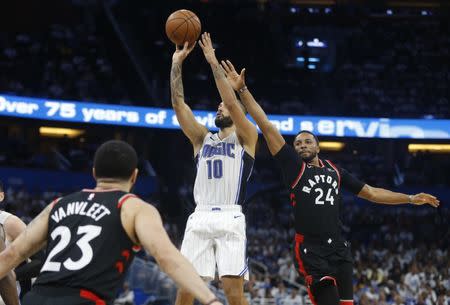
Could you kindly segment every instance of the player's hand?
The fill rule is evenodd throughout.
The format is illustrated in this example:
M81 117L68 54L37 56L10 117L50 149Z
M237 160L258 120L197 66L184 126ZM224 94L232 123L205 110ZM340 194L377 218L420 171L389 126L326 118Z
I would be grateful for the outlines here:
M207 32L206 32L201 35L201 39L199 40L199 44L202 49L205 58L209 64L218 64L218 61L215 54L215 50L213 47L211 38L209 33Z
M230 84L235 91L237 91L242 88L246 86L245 83L245 67L241 70L240 74L238 74L233 65L229 60L225 60L227 61L221 61L222 66L225 71L227 79Z
M420 193L412 196L411 201L412 204L417 205L429 204L434 207L438 207L440 202L436 197L429 194L424 193Z
M186 41L183 46L183 48L180 48L180 47L176 45L176 49L174 53L172 58L172 62L175 62L182 63L191 52L194 48L196 44L196 42L189 47L189 43Z

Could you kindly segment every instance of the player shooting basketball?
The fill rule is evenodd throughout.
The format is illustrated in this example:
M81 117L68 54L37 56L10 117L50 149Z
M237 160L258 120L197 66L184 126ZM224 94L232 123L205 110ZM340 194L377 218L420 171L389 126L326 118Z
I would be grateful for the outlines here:
M171 90L172 104L183 132L189 139L193 146L194 155L197 163L197 171L194 188L194 197L196 204L195 212L188 219L181 251L192 263L199 274L205 279L214 279L217 265L218 273L228 300L231 305L246 304L243 293L244 278L249 277L246 259L246 228L245 217L241 211L241 205L244 201L246 184L253 167L257 134L256 127L246 118L244 110L227 80L225 74L216 57L209 33L204 33L199 42L206 60L210 64L218 91L222 100L218 107L215 123L219 130L218 134L209 132L206 127L197 122L189 106L185 103L182 80L182 64L195 45L188 47L187 41L182 49L177 47L172 59L171 80ZM193 303L193 297L185 291L179 290L176 305L188 305Z
M226 72L229 82L238 93L243 103L260 128L267 142L269 150L281 168L286 186L289 190L291 203L294 208L295 224L296 233L294 246L297 269L305 279L311 301L315 304L324 305L353 305L352 264L352 259L349 243L341 236L341 225L339 217L339 209L342 202L341 192L343 188L362 198L372 202L393 205L407 203L416 205L429 204L436 208L440 203L434 196L422 193L414 195L408 195L370 186L361 181L342 168L335 165L330 160L321 160L318 155L320 151L318 138L310 131L300 131L294 141L294 147L287 144L277 129L268 119L262 108L255 100L245 84L245 68L238 74L230 61L222 61L222 65Z

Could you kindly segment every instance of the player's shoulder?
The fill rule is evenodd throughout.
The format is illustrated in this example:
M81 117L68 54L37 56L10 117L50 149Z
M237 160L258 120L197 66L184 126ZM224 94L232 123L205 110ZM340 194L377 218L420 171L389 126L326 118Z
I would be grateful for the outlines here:
M217 136L217 133L214 133L210 131L209 131L204 135L203 139L203 143L210 141L214 141L216 136Z
M324 159L323 162L327 167L330 167L336 170L341 170L341 168L338 164L333 161L328 159Z
M6 222L6 218L7 219L14 215L10 213L2 210L0 210L0 225L4 225L4 223Z
M118 203L118 208L120 208L124 210L136 210L136 211L143 208L148 209L148 208L157 210L156 209L152 204L142 199L138 196L129 192L121 197Z

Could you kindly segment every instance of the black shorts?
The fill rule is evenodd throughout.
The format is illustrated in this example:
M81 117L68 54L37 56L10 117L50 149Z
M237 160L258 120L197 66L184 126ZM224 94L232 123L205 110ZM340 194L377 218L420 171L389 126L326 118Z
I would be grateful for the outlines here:
M26 294L21 302L22 305L109 305L112 303L108 303L97 296L88 290L71 288L63 287L56 287L36 285Z
M353 285L352 281L353 263L350 246L350 243L341 239L334 240L330 238L324 240L312 239L300 234L296 234L295 239L294 255L294 260L297 271L304 277L311 300L314 298L314 286L327 279L337 287L341 304L353 300Z

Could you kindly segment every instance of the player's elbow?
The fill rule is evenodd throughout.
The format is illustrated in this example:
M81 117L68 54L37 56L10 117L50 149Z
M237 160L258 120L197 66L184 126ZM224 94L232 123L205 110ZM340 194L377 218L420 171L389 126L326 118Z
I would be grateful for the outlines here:
M2 253L2 261L4 261L15 265L17 263L15 262L20 262L24 260L25 260L25 256L22 260L22 254L21 256L20 252L14 244L12 244L6 248Z
M366 199L372 202L376 203L380 203L379 193L379 189L372 187L369 186L368 189L366 197Z
M375 193L374 188L366 184L362 189L358 195L358 197L369 201L374 202L375 197L376 197Z

